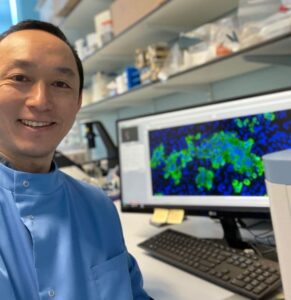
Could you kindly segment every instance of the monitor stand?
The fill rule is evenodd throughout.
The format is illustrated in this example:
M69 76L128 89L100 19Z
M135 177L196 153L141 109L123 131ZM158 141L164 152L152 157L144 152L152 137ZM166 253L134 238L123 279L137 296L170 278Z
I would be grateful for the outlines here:
M265 244L261 244L261 245L256 243L252 244L247 242L243 242L238 225L238 223L234 217L224 216L223 216L219 218L219 219L223 229L224 235L223 242L227 244L228 246L232 248L244 250L248 249L249 250L253 250L253 252L265 258L270 259L274 261L278 261L278 259L276 251L275 251L273 246L270 246Z
M224 239L230 247L238 249L242 249L251 248L251 246L247 243L243 241L238 227L237 222L234 217L224 217L224 216L219 218L221 224L223 229L224 235Z

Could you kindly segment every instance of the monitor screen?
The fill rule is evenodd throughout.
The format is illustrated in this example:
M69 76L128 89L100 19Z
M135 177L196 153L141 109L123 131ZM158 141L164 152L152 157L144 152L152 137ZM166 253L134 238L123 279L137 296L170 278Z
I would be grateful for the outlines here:
M291 148L291 91L282 91L258 95L196 107L120 120L117 123L121 182L121 194L122 210L127 211L149 211L156 207L181 208L192 214L241 213L264 213L269 211L269 202L266 190L262 157L264 154Z

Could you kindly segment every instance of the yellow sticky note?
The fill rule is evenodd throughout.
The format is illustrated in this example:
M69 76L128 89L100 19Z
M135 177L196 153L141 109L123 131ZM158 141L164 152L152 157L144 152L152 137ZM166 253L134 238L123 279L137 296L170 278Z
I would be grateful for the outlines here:
M180 209L170 209L168 215L167 223L170 224L181 224L183 222L184 218L184 214L185 214L184 210Z
M285 298L283 292L279 292L274 298L274 299L279 300L284 300Z
M167 222L169 210L167 209L155 208L154 211L153 216L152 214L151 222L157 224L163 224Z

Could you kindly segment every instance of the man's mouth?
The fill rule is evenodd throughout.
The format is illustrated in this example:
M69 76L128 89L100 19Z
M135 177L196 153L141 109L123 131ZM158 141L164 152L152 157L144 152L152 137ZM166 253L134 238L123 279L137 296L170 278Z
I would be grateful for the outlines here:
M40 128L47 127L51 126L55 124L55 122L49 122L39 121L25 120L21 119L19 120L23 125L33 128Z

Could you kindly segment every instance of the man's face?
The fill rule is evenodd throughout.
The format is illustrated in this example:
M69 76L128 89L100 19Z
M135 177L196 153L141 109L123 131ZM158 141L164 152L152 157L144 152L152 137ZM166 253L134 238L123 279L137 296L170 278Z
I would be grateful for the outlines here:
M0 151L15 164L21 160L45 162L50 162L55 148L70 129L81 104L79 93L79 79L77 66L70 48L60 39L46 32L38 30L23 30L9 35L0 42Z

